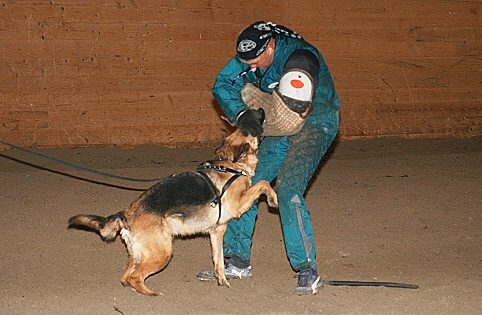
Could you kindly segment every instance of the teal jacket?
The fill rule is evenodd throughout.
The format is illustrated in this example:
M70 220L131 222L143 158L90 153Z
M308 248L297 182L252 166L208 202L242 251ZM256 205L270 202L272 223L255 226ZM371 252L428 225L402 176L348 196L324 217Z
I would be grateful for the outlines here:
M319 80L319 84L313 99L313 111L307 121L319 120L327 122L327 120L337 119L340 106L340 102L329 70L320 52L314 47L302 39L293 38L283 35L278 35L276 39L275 53L273 62L271 66L265 70L260 70L259 79L254 71L249 71L249 66L243 63L236 57L232 58L224 68L220 72L212 89L213 95L230 121L234 123L238 114L247 107L243 101L241 95L241 90L246 83L252 83L265 92L272 93L275 83L279 82L285 64L292 52L298 49L306 49L314 53L317 57L320 63ZM241 75L244 71L245 75Z

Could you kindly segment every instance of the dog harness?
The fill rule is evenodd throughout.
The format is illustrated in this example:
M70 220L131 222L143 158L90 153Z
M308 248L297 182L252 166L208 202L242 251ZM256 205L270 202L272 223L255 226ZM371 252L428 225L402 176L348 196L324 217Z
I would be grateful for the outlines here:
M215 196L214 200L211 203L211 207L215 208L217 205L219 209L218 221L215 223L218 224L221 218L222 213L221 204L221 199L226 191L235 180L241 176L247 176L246 172L242 171L239 171L229 168L222 166L209 164L207 165L203 165L196 169L196 172L201 175L208 184ZM211 170L226 173L230 173L234 174L225 184L222 189L220 194L210 178L204 171Z

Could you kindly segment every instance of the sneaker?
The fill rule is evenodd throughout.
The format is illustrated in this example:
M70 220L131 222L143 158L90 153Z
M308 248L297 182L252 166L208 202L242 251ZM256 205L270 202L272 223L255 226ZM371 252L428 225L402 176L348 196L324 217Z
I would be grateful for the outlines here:
M225 273L227 280L239 279L252 277L252 268L249 262L237 256L234 256L226 260L225 261ZM213 270L208 270L210 271L206 271L200 272L197 276L197 278L202 281L212 281L217 279Z
M297 287L294 292L296 295L317 294L318 290L323 284L323 282L317 272L317 271L308 267L303 267L300 271L298 278L298 282Z

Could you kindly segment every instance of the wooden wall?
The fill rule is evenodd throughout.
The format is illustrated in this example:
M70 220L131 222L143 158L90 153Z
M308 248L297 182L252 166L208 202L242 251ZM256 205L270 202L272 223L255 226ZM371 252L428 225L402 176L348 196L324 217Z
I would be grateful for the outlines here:
M368 1L362 0L312 1L236 0L25 0L13 1L0 0L0 139L26 147L134 146L142 145L191 146L211 145L218 142L226 125L218 116L222 114L210 92L216 74L234 54L234 42L240 30L252 22L262 19L291 27L320 49L330 68L342 102L340 140L381 137L467 137L482 134L480 10L480 1L404 0Z

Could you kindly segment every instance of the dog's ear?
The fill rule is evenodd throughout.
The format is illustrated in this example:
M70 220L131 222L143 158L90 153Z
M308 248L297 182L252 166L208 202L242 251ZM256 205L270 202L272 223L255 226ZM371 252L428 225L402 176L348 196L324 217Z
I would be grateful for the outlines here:
M220 147L216 148L215 153L216 158L217 160L226 161L232 161L234 157L234 154L230 146L226 145L226 143L224 140Z
M231 161L235 162L239 161L243 156L245 156L248 151L249 151L251 146L250 147L249 143L245 143L241 145L234 148L233 152L234 154L233 160Z
M219 160L227 161L236 162L249 150L250 146L247 142L243 144L239 145L232 146L234 145L226 145L224 144L215 151L216 158Z
M216 149L215 152L216 157L218 160L233 161L235 157L238 153L236 148L240 146L243 142L243 137L239 129L236 129L235 131L223 139L221 146Z
M215 150L215 155L218 160L222 160L236 162L242 155L250 150L257 150L259 143L259 139L250 135L244 136L238 128L235 131L224 139L222 145Z

